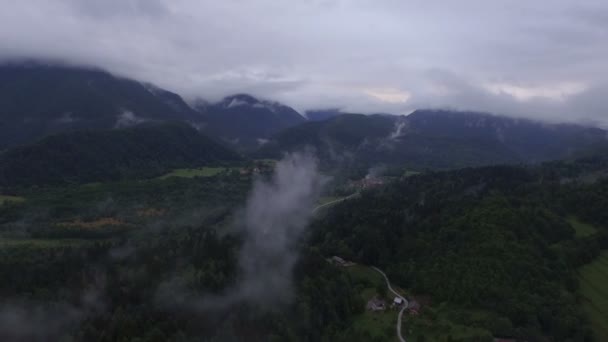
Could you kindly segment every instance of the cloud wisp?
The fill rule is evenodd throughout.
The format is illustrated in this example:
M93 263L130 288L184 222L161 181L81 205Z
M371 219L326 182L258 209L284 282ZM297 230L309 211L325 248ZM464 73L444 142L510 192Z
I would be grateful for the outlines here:
M272 178L268 180L258 179L254 185L240 220L236 223L241 229L244 241L238 257L240 274L234 287L226 289L222 295L199 296L188 291L178 278L161 285L159 292L160 304L191 308L202 311L209 310L224 309L236 304L245 302L263 309L270 309L290 302L293 294L292 282L294 266L298 258L298 244L313 214L313 208L327 179L318 171L316 158L310 153L301 153L297 152L287 155L277 163Z

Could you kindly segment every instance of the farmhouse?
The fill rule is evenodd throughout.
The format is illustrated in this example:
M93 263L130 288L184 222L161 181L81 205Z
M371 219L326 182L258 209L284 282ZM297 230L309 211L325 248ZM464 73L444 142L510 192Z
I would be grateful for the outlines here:
M351 187L361 190L372 188L380 186L384 184L384 181L380 178L373 177L369 176L366 176L366 177L360 180L356 181L352 181L350 184Z
M418 315L420 310L420 304L415 300L410 300L408 304L408 312L412 315Z
M383 311L386 309L386 302L376 297L373 297L373 298L369 300L366 306L366 309L372 311L372 312Z
M344 266L346 263L346 261L342 258L338 256L333 256L332 258L332 262L336 265L340 266Z

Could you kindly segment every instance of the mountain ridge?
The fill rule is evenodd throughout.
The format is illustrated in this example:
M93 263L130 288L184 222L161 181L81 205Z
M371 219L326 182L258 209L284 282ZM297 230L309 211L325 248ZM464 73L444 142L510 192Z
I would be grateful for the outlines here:
M285 152L310 146L316 149L326 163L332 165L343 165L355 162L404 165L419 169L430 168L435 169L454 168L495 164L532 163L568 157L589 148L607 143L605 130L570 124L546 124L527 119L516 119L484 113L435 110L418 110L407 116L345 114L322 121L309 122L280 132L255 153L260 157L275 157Z
M213 103L198 101L199 105L194 107L205 115L207 121L204 130L217 137L232 144L247 149L254 148L281 130L306 122L306 118L290 107L278 102L264 100L260 100L248 94L236 94L228 96L217 102Z
M147 178L158 176L172 169L199 167L215 163L231 162L243 160L241 156L200 133L189 125L179 122L147 123L122 129L96 130L85 130L61 133L47 137L33 144L16 147L0 153L0 187L43 185L50 185Z

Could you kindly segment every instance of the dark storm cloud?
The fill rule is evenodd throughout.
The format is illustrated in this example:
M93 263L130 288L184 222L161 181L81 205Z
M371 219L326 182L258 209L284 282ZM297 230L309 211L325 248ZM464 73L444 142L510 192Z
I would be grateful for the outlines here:
M229 93L245 92L286 102L300 110L317 107L342 107L352 111L405 113L421 106L483 110L555 120L583 120L605 122L608 109L605 103L608 72L608 2L597 0L582 1L550 0L541 1L471 0L454 2L410 0L318 0L294 1L254 0L250 1L172 0L111 0L107 1L55 0L5 1L0 17L0 56L5 57L47 57L80 64L98 65L113 72L156 83L189 97L202 96L213 100Z

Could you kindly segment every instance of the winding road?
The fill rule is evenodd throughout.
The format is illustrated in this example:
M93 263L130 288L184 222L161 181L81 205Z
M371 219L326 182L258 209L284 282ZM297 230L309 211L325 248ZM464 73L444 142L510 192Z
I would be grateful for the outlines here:
M319 210L325 207L330 206L349 199L354 197L360 193L356 192L348 196L331 201L318 206L313 209L312 212L314 214Z
M396 328L398 338L400 342L406 342L406 339L402 335L401 331L402 319L403 314L409 304L406 298L405 298L393 289L388 278L384 272L375 266L370 267L382 275L386 282L389 291L393 293L396 296L400 298L405 302L401 310L399 311ZM312 213L315 214L319 210L325 207L330 206L349 199L359 194L359 192L356 192L346 197L340 198L318 206L313 209Z
M397 335L400 341L401 342L406 342L405 338L403 337L401 332L402 318L403 314L409 303L408 303L407 299L406 299L393 289L388 278L384 272L378 268L374 266L370 267L379 273L383 276L386 282L388 288L390 292L391 292L396 296L400 298L404 301L404 304L398 315L398 318L396 327Z

